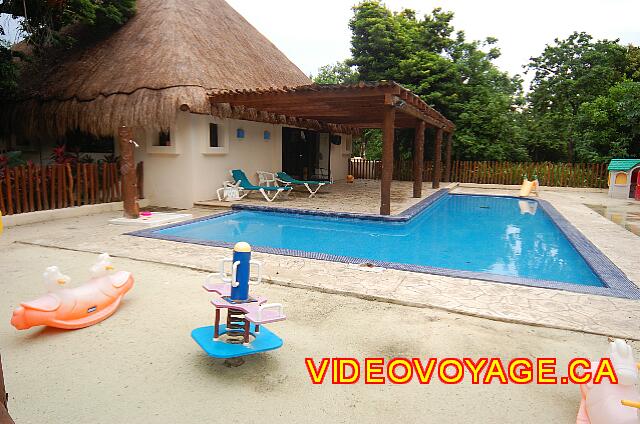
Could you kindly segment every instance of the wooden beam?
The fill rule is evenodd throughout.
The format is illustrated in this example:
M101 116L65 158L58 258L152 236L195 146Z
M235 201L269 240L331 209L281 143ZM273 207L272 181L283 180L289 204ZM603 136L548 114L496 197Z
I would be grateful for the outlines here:
M122 190L124 214L124 218L135 219L139 218L139 210L137 194L138 194L136 169L134 155L133 133L131 128L123 126L118 131L121 160L120 170L122 177Z
M399 88L388 86L382 86L376 87L360 89L330 90L313 91L309 90L297 91L273 92L257 92L235 93L216 93L211 96L212 102L217 103L250 101L257 99L267 99L275 101L279 99L288 99L303 98L308 100L313 99L328 99L379 96L389 93L392 94L400 94Z
M422 189L424 162L424 138L426 126L425 121L419 120L415 129L414 142L413 172L414 176L413 191L413 197L418 198L422 197Z
M448 131L447 136L447 140L445 158L445 172L444 181L451 182L451 177L452 157L452 153L453 133Z
M434 149L434 170L433 175L432 188L436 189L440 187L441 175L441 152L442 148L443 130L440 128L436 128L436 137Z
M394 137L394 130L395 110L392 106L388 106L384 111L383 124L383 141L382 164L381 193L380 215L390 215L391 211L390 203L391 195L391 184L393 175Z

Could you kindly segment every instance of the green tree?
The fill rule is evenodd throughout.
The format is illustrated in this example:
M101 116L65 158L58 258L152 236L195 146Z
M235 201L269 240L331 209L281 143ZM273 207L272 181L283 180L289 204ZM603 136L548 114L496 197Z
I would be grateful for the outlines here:
M606 162L615 157L640 157L640 82L624 81L610 88L606 95L600 96L589 102L585 102L580 106L576 121L578 125L576 150L578 158L585 162Z
M541 153L548 151L566 151L566 156L560 159L575 160L576 118L581 105L607 93L610 87L623 80L628 69L628 58L626 49L615 40L594 40L591 36L583 32L575 32L563 40L556 39L553 44L547 46L540 56L531 58L526 71L535 73L528 98L533 119L541 123L548 123L553 132L543 131L549 138L543 147L536 143L531 145L542 147L543 151L531 151L533 157L547 156Z
M11 98L16 94L18 87L18 68L13 59L15 54L11 51L10 46L7 42L0 40L0 104L7 99Z
M626 77L634 81L640 81L640 47L634 46L630 44L627 48L627 60Z
M38 60L46 54L51 52L55 54L57 48L65 46L74 41L64 30L67 26L74 24L82 24L92 27L92 30L107 31L126 22L135 12L136 0L0 0L0 13L6 13L20 19L20 25L25 36L25 40L32 48L30 57L22 53L12 50L8 43L0 41L0 105L10 103L20 91L19 73L20 67L16 62L15 57L21 58L22 65L30 66L37 70L40 64ZM0 26L0 35L5 32Z
M335 64L322 66L319 70L317 75L312 77L313 82L319 84L353 84L359 82L359 76L356 70L345 62L336 62Z
M501 54L496 46L497 40L492 37L482 41L467 41L464 32L456 32L452 24L453 14L437 8L420 19L413 10L406 9L394 14L380 1L364 1L354 7L354 15L350 22L352 33L352 59L347 62L355 66L363 80L393 80L409 88L455 123L457 128L455 155L463 159L479 159L522 160L527 158L527 151L522 145L521 131L517 129L518 119L517 105L521 102L521 79L511 78L492 63ZM410 155L413 137L410 132L403 131L398 134L399 141L396 154L401 158ZM432 152L427 149L427 158Z
M63 34L62 29L72 24L80 23L92 26L100 30L108 30L125 23L136 12L136 0L53 0L49 1L37 0L0 0L0 13L10 14L15 18L21 18L21 27L26 36L27 42L39 53L43 50L73 41L70 37Z

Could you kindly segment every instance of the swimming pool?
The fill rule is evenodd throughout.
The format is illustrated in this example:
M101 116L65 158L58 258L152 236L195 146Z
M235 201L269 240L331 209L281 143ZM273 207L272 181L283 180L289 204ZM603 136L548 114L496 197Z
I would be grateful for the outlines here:
M268 206L234 205L234 211L166 226L133 232L129 235L211 246L231 247L238 241L250 242L255 251L348 263L366 263L393 269L573 291L583 293L640 299L640 290L601 252L546 201L499 196L451 194L444 188L398 215L387 217L372 215L278 208Z

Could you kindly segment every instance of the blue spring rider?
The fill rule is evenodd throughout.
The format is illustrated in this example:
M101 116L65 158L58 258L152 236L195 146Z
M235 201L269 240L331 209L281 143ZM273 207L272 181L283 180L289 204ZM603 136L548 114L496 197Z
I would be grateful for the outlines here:
M208 276L203 287L206 291L218 294L211 302L215 308L215 318L213 326L200 327L192 331L191 336L209 356L226 359L241 357L277 349L283 345L283 340L263 326L263 324L286 320L282 305L276 303L268 304L266 298L260 297L251 297L249 293L250 286L259 284L262 279L262 266L260 262L251 260L251 246L244 242L239 242L233 248L233 259L222 260L220 264L220 277L223 283L214 283L213 279L219 275L213 274ZM251 265L257 267L258 272L257 281L250 280ZM226 309L226 324L220 324L222 309ZM227 263L231 263L231 276L229 277L225 268Z

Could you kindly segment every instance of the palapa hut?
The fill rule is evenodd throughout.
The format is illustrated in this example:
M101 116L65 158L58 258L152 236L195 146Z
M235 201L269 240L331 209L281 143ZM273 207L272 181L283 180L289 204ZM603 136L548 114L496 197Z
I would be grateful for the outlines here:
M57 139L79 139L85 153L102 138L112 147L120 126L132 127L134 139L139 145L135 153L135 161L144 161L145 196L156 206L191 207L195 201L212 199L231 168L242 168L255 180L256 171L285 171L300 179L325 178L341 179L346 176L351 149L351 136L362 128L384 128L385 140L381 213L389 213L389 204L394 126L419 128L416 146L422 149L425 126L435 126L440 143L444 132L451 134L454 126L412 93L392 82L326 87L311 85L310 79L280 51L223 0L138 0L138 13L118 30L100 39L81 33L73 50L56 55L43 72L25 73L26 95L11 112L9 120L13 135L8 148L42 151L51 148ZM416 175L421 175L422 161L416 161ZM417 197L422 192L416 179Z
M179 207L191 207L194 201L212 198L231 167L242 167L252 174L258 169L275 170L281 166L281 130L273 125L217 119L212 116L207 93L223 89L250 89L310 84L309 78L269 41L223 0L138 0L138 13L119 30L104 39L88 42L81 38L75 48L62 56L42 74L25 76L29 97L15 108L12 122L15 134L12 147L35 151L43 140L52 147L55 139L75 130L97 136L114 138L118 127L124 125L135 127L135 140L140 146L136 152L136 159L145 161L145 191L154 204ZM244 130L244 137L238 138L238 129ZM269 140L265 140L265 131L269 132Z

